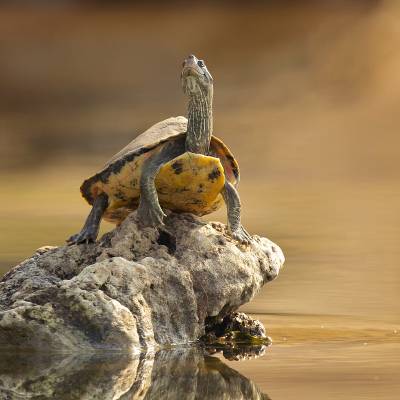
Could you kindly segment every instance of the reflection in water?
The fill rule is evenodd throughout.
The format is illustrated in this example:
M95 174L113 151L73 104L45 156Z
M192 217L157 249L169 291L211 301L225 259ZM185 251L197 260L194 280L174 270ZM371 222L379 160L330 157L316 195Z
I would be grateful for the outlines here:
M80 356L23 354L2 354L0 361L0 399L13 400L28 398L37 400L42 399L75 400L100 399L104 400L163 399L249 399L269 399L250 380L227 366L217 358L204 355L201 349L193 348L183 349L163 350L156 353L150 352L132 356L116 353L101 355Z
M238 345L233 343L229 344L220 345L216 344L209 346L206 350L208 354L213 355L211 354L221 353L227 360L232 361L238 361L248 359L262 357L265 353L267 348L271 343L271 342L267 345L248 345L242 344Z

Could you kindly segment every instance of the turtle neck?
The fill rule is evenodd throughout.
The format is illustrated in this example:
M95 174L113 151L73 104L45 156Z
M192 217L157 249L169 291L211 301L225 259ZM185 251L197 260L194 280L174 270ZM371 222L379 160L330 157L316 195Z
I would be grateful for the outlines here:
M188 120L186 142L186 151L208 155L213 128L212 102L213 96L213 89L212 87L206 92L203 88L197 93L190 95L188 109Z

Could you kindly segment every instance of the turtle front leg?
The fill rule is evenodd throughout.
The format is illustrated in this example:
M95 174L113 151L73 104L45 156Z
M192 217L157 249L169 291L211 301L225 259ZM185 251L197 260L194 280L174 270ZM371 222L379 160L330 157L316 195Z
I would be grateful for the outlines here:
M137 213L141 225L145 227L157 227L163 225L163 218L166 216L159 203L158 196L155 184L155 179L162 165L166 163L180 155L185 151L184 142L182 139L177 141L167 143L158 153L151 157L144 163L140 181L140 201Z
M95 242L98 235L101 220L104 213L108 206L108 197L106 193L101 193L94 201L92 209L86 220L85 224L80 232L70 237L66 242L70 245L75 244Z
M250 234L245 230L241 224L241 204L239 195L236 189L230 182L226 182L222 194L224 199L227 207L228 229L231 236L238 241L243 244L249 244L252 239Z

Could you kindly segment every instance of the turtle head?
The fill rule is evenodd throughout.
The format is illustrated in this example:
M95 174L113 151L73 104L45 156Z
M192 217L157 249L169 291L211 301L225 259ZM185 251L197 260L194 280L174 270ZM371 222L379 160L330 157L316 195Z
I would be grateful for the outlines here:
M194 55L190 55L183 61L182 68L181 77L181 81L184 93L189 96L199 94L200 92L206 94L212 94L213 83L213 79L206 66L203 60L198 60Z

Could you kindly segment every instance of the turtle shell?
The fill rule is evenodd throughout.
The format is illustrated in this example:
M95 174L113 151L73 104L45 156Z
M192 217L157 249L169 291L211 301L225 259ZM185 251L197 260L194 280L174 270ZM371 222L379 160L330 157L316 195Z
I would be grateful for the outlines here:
M160 170L155 181L161 206L177 212L191 212L198 215L203 215L215 211L222 203L220 192L226 180L237 186L239 179L239 168L234 156L221 140L212 135L210 146L210 155L195 154L187 152L165 164ZM186 117L172 117L156 124L137 137L107 162L101 171L84 181L81 187L81 193L90 205L99 194L105 192L109 198L109 205L104 214L103 218L111 222L120 223L129 213L137 208L140 196L140 177L144 161L169 142L181 139L186 134L187 122Z

